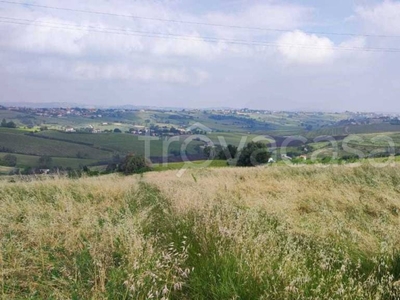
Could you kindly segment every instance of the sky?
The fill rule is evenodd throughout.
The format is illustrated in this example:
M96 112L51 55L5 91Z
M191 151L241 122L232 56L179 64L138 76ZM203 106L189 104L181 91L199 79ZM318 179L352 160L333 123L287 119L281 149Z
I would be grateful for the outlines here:
M263 0L111 0L41 0L29 1L17 0L18 4L0 0L0 103L8 104L25 102L40 103L59 102L98 106L132 105L141 106L198 108L222 107L276 110L400 112L400 0L311 0L295 1Z

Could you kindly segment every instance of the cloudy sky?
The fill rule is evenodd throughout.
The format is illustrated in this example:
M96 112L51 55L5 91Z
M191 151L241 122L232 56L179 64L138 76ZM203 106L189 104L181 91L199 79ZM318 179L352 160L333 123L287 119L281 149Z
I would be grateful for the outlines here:
M400 112L400 1L350 0L263 0L112 0L41 0L29 1L19 0L23 5L0 0L0 103L31 102L68 102L89 105L140 105L170 107L245 107L267 109L344 111L348 110Z

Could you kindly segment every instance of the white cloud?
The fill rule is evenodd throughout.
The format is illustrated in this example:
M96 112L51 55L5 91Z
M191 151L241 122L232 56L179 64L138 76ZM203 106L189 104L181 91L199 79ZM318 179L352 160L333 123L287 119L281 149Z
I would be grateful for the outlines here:
M180 68L145 66L138 66L136 67L117 64L115 65L108 64L102 65L86 63L78 63L67 73L70 78L81 80L115 80L147 82L159 82L175 84L181 84L198 85L208 80L209 74L202 70L195 70L184 68Z
M295 29L303 25L310 20L313 10L314 9L308 7L294 4L287 4L274 1L269 1L269 3L261 3L253 5L246 5L242 11L234 13L214 12L205 15L205 21L210 23L217 24L233 25L241 27L248 27L278 29L285 29L290 30ZM257 36L274 33L274 31L268 31L262 30L256 31L252 31L244 29L241 31L235 30L233 31L228 28L217 28L215 30L223 36L228 36L232 37L240 35L241 36Z
M400 2L387 0L381 3L371 6L358 6L356 9L357 18L361 20L370 32L371 31L378 33L382 32L388 34L400 34Z
M271 32L248 30L240 30L227 27L218 27L179 23L159 22L140 19L121 18L77 13L73 14L61 11L29 9L21 7L14 7L9 15L38 21L37 25L54 26L59 23L74 27L90 26L96 28L121 28L131 35L104 34L75 30L62 30L54 28L44 27L11 25L7 28L14 32L8 41L3 43L28 52L73 55L90 55L94 52L99 53L125 55L133 52L150 53L166 56L179 56L192 57L198 59L210 59L221 55L246 53L245 47L223 42L227 39L232 39L245 37L249 39L262 35L271 34ZM202 15L190 14L182 10L174 10L170 5L171 1L158 2L138 1L118 1L112 5L107 1L86 1L84 6L80 1L71 0L67 7L86 10L101 11L125 15L133 15L175 20L185 20L197 23L207 23L257 27L294 29L308 20L312 10L303 6L291 4L282 4L274 2L260 4L246 5L245 9L236 13L222 12L206 13ZM152 32L165 35L170 35L170 38L141 37L137 32ZM66 7L65 3L60 1L43 1L43 5ZM216 43L202 39L201 36L210 36L216 39ZM183 39L173 38L177 35L188 37Z
M126 81L159 82L178 84L183 84L193 82L197 82L201 76L196 72L198 71L189 72L184 68L152 67L154 66L140 66L136 67L118 64L102 64L82 63L78 63L73 66L69 73L69 76L74 79L83 80L122 80Z
M36 19L37 23L46 26L25 25L22 27L15 27L18 25L11 25L4 28L9 29L9 38L7 41L3 41L2 45L15 50L33 53L50 54L60 54L76 56L82 54L81 50L80 40L88 34L84 31L70 30L58 30L54 28L50 28L50 24L57 23L62 23L68 26L72 26L76 23L63 21L62 19L48 17L50 18L42 18Z
M339 47L350 49L354 48L357 49L361 49L366 47L366 38L364 37L355 37L348 40L346 40L341 43L340 43Z
M11 53L21 55L37 56L37 62L30 67L8 63L7 71L13 69L21 75L23 72L50 77L65 77L83 80L131 80L147 82L162 82L192 85L201 85L207 81L210 73L198 69L196 61L204 62L210 64L226 58L255 57L265 58L265 53L260 52L258 48L250 45L230 43L226 39L240 39L253 40L261 37L270 39L277 33L251 30L240 30L227 27L217 27L180 23L160 22L141 19L105 16L20 6L10 6L9 17L20 19L35 20L35 25L4 25L0 27L0 45ZM111 4L108 0L69 1L67 6L64 1L54 0L43 0L40 4L55 7L65 7L81 10L103 11L114 14L145 16L151 18L178 20L186 20L192 22L257 27L286 28L293 29L305 23L310 17L312 9L300 5L284 4L273 1L261 4L246 5L235 13L226 11L198 14L186 12L182 2L165 0L156 2L117 0ZM102 30L110 28L118 28L127 34L96 33L89 30ZM158 38L141 36L146 32L161 34L168 38ZM66 26L72 30L56 28ZM211 41L203 36L214 38ZM186 38L177 38L177 34Z
M247 99L266 108L290 106L297 101L321 101L330 97L334 101L340 97L348 105L347 96L356 101L362 101L359 92L373 100L374 84L386 72L384 83L395 74L399 61L396 55L355 51L341 51L336 48L393 47L397 45L386 45L388 39L397 44L397 39L348 38L341 36L308 34L300 29L327 32L387 32L396 29L398 2L387 1L375 6L358 8L356 12L351 11L352 5L340 3L331 5L332 11L319 1L269 0L242 0L226 7L227 0L203 1L183 0L112 0L40 0L40 4L58 7L107 12L114 14L146 16L152 18L157 18L250 27L277 28L291 31L286 33L276 31L239 29L180 23L160 22L138 19L70 12L0 4L1 15L16 18L31 19L46 22L101 28L116 28L169 35L183 35L197 39L154 38L137 35L105 34L86 31L53 29L45 27L10 25L0 25L0 70L2 97L13 100L16 91L31 101L48 100L56 95L57 99L86 99L79 101L106 102L115 97L114 91L118 90L121 101L133 97L143 103L185 105L190 99L199 106L211 106L216 104L241 107ZM271 44L274 46L227 44L226 39L237 39ZM395 95L387 84L387 97L395 100ZM344 15L355 15L346 23L342 22ZM359 28L360 20L371 28ZM358 80L360 86L353 90L352 83ZM315 9L300 4L305 2L313 4ZM213 37L216 42L211 42L202 37ZM281 102L275 99L288 99Z
M63 79L92 82L97 81L114 81L133 82L154 83L158 82L174 84L187 84L193 86L199 85L205 82L209 79L209 73L203 70L193 68L162 66L158 65L156 66L149 64L133 65L129 65L118 63L104 63L76 62L71 63L58 60L54 59L43 59L27 62L10 62L4 70L11 74L22 75L27 75L38 78L47 77L58 79Z
M298 30L283 34L277 41L279 53L290 62L309 64L318 64L330 61L334 58L334 43L329 39L325 37L319 37L313 34L308 34Z

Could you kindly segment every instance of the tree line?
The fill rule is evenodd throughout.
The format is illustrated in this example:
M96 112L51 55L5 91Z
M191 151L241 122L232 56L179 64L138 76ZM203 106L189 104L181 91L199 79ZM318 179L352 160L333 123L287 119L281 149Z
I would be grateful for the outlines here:
M0 126L6 128L15 128L17 127L15 123L12 121L7 122L7 120L3 118L2 122L1 122Z

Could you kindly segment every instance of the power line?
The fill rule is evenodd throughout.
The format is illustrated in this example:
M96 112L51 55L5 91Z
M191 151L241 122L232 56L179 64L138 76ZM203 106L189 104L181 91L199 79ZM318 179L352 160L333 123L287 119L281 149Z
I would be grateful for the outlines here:
M129 15L97 11L76 9L61 7L43 5L10 1L4 0L0 0L0 3L33 7L65 11L72 12L85 13L89 14L110 16L143 20L185 24L206 26L227 28L234 29L254 30L259 31L282 32L291 32L294 30L274 28L255 27L232 25L213 23L202 22L183 20L179 20L159 18L142 16L134 15ZM386 38L400 38L400 35L388 35L348 33L329 32L311 31L303 31L309 34L329 35L342 36L363 37Z
M112 34L132 36L137 36L149 38L155 38L193 41L217 43L235 44L249 46L259 46L279 48L281 47L288 48L297 48L315 50L337 50L354 51L375 52L396 53L400 52L400 48L373 48L351 47L336 46L328 47L318 47L309 45L295 44L272 43L266 42L226 39L210 37L177 35L178 34L161 33L142 31L138 31L129 29L115 28L104 28L92 26L88 26L84 27L79 25L61 23L45 22L33 20L23 19L4 17L0 16L0 23L9 24L40 27L66 30L90 32L108 34Z

